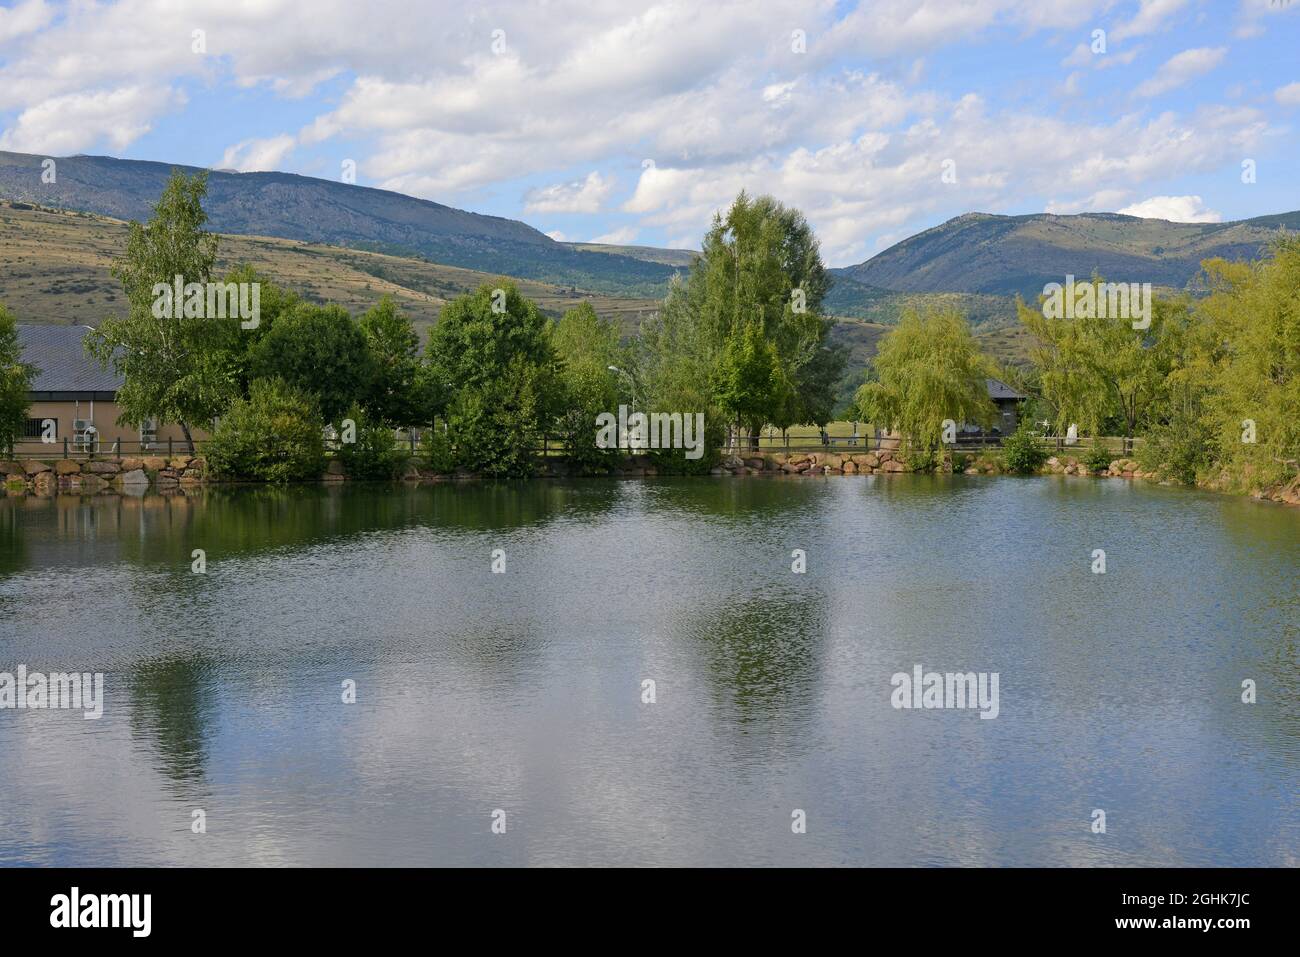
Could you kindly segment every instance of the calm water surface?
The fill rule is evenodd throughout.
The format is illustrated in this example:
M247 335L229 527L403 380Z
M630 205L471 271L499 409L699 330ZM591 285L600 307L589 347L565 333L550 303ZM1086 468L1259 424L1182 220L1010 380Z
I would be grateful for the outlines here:
M0 710L0 863L76 865L762 864L1297 865L1300 861L1300 511L1182 490L1085 478L841 477L816 479L671 479L458 487L211 490L193 497L0 499L0 669L105 671L106 713ZM919 663L928 670L1000 673L1000 715L892 709L890 677ZM206 550L207 575L190 573L192 549ZM807 551L807 574L791 574L791 550ZM1258 704L1240 703L1244 678L1257 681ZM793 808L807 811L808 833L791 833ZM1107 574L1091 573L1093 548L1106 549ZM1106 810L1107 834L1090 833L1091 813ZM193 809L206 811L207 834L191 833ZM491 574L492 550L505 550L506 573ZM357 704L341 703L344 680L357 682ZM641 703L642 680L656 681L656 703ZM493 810L506 811L507 833L491 833Z

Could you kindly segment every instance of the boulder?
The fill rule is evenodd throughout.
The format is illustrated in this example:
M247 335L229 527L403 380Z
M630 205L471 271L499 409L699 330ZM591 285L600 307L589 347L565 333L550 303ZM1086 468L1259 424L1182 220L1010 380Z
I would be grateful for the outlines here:
M26 475L25 470L21 462L14 461L2 461L0 464L0 475Z
M744 460L747 468L757 471L761 471L765 469L766 463L764 459L755 457Z
M326 471L326 475L331 476L343 477L345 471L343 463L338 459L331 459L327 464Z
M46 463L33 460L29 460L24 463L25 473L30 476L38 475L50 471L50 466Z
M143 459L143 468L147 471L161 471L167 468L167 459L163 456L148 456Z
M846 474L856 474L858 471L858 466L856 462L851 459L843 464L843 472Z
M84 473L90 473L100 475L112 475L116 474L120 471L120 467L117 463L105 461L90 461L83 465L81 471Z
M144 459L137 457L124 457L120 463L120 468L122 472L129 472L139 470L144 468Z
M882 470L889 473L899 473L908 472L909 470L906 464L891 457L892 458L882 464Z
M53 468L57 475L69 475L81 473L81 465L75 461L68 459L60 459L55 462Z
M116 478L115 481L125 487L141 488L148 487L149 483L149 479L145 472L138 468L133 470L120 473Z
M91 473L84 473L77 476L73 483L74 488L78 488L83 494L95 494L104 490L108 485L107 481L99 475Z
M844 457L841 454L829 453L819 457L819 464L827 468L834 470L838 470L842 469Z

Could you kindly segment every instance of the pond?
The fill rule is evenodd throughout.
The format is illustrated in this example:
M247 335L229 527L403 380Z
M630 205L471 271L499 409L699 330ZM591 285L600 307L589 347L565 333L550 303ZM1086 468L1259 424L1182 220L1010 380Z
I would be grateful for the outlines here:
M1300 865L1300 510L1119 480L898 475L614 480L467 485L212 489L175 497L0 498L0 673L102 672L102 717L52 708L0 709L0 865ZM996 676L996 707L900 707L899 681L916 671Z

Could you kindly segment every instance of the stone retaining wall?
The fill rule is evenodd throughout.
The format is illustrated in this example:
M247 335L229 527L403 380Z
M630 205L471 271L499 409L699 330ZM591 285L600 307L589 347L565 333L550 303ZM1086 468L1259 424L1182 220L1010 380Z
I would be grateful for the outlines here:
M83 460L61 459L46 461L30 459L19 461L0 461L0 470L6 492L22 494L52 495L60 492L90 494L121 492L138 493L151 490L160 492L204 484L206 480L206 465L202 457L178 456L145 456Z

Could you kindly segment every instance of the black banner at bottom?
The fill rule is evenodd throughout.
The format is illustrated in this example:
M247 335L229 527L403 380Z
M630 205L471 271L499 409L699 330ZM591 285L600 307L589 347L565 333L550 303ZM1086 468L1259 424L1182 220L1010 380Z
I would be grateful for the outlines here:
M994 870L532 870L0 869L0 910L6 944L76 935L78 946L94 940L136 943L155 941L339 943L348 940L401 940L412 932L440 926L485 929L494 943L517 932L538 943L555 934L567 940L624 923L631 939L677 927L737 943L748 937L764 942L785 923L790 930L839 927L878 940L946 941L1107 938L1188 942L1197 938L1220 945L1280 935L1294 928L1294 873L1287 870L1012 869Z

